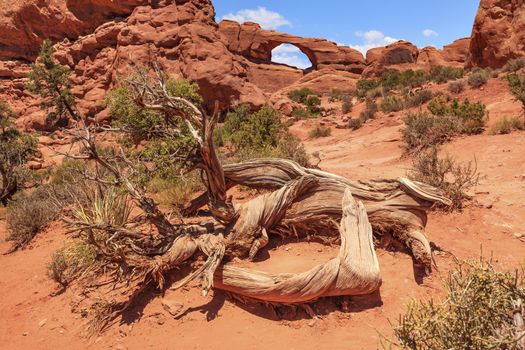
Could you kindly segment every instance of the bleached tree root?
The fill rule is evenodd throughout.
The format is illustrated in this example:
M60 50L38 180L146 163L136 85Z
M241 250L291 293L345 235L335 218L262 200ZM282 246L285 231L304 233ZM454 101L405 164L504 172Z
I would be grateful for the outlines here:
M215 273L214 287L258 300L276 303L297 303L313 301L321 297L349 295L360 295L369 294L377 290L381 284L381 280L378 261L373 244L372 229L367 217L366 211L362 203L355 200L352 196L351 191L346 189L342 202L343 215L340 227L341 245L338 256L305 272L296 274L286 273L274 274L236 267L228 263L221 269Z

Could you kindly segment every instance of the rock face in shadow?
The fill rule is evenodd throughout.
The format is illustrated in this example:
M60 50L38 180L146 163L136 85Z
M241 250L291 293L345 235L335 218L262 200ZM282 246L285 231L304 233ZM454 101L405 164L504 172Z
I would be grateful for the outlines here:
M502 67L509 59L521 57L525 57L525 0L481 0L474 24L472 34L472 38L467 66L471 67L475 66L497 68Z

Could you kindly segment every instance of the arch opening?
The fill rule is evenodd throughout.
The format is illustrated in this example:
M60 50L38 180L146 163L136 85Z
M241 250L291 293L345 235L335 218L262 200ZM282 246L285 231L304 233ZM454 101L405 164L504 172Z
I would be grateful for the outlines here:
M307 70L312 68L313 64L306 54L303 53L296 45L283 43L277 46L272 50L271 55L271 63L283 64L287 65L291 67L303 70Z

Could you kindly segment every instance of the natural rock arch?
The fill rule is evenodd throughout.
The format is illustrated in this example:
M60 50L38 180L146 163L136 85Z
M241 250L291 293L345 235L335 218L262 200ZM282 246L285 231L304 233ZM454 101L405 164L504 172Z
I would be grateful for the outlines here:
M297 47L309 58L312 63L313 70L320 70L326 68L354 73L361 74L365 66L365 62L362 54L358 51L349 47L343 46L339 46L335 43L327 40L314 38L303 38L292 35L269 30L262 29L258 24L249 22L242 24L228 20L223 20L219 25L219 31L223 42L231 52L241 55L248 59L263 62L271 63L271 53L273 49L282 44L290 44Z
M303 70L317 70L316 65L313 60L314 57L311 51L296 45L289 43L282 43L274 46L270 51L270 59L271 63L284 64ZM305 67L301 67L290 62L288 63L279 61L275 56L280 54L291 58L295 55L299 55L298 57L306 57L310 65L311 66ZM282 52L277 50L280 48L285 48ZM293 51L294 48L299 51Z

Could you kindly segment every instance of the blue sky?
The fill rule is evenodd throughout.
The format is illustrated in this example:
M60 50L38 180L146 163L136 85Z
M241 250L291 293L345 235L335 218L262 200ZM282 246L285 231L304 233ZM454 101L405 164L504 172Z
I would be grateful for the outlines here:
M320 1L278 0L254 0L250 1L232 0L214 0L218 21L224 18L230 18L241 22L249 20L260 23L264 27L301 36L325 38L341 44L352 46L363 52L372 47L383 46L400 39L407 40L420 47L431 45L439 48L459 38L470 35L479 0L373 0L361 1L327 0ZM274 54L274 61L281 60L289 64L306 66L305 58L293 47L279 47Z

